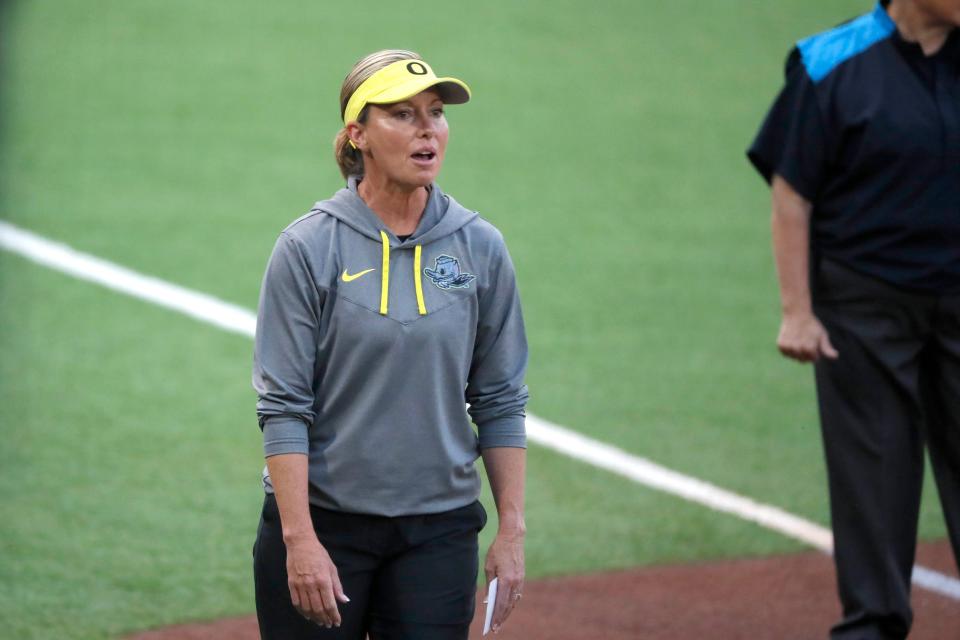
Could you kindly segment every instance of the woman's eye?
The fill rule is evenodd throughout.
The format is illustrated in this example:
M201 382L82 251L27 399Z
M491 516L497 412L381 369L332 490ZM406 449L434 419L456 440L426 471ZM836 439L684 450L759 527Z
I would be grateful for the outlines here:
M410 111L406 110L401 110L394 113L395 117L399 119L407 119L411 117L412 115Z
M434 117L442 117L444 114L444 110L441 108L437 108L432 111Z

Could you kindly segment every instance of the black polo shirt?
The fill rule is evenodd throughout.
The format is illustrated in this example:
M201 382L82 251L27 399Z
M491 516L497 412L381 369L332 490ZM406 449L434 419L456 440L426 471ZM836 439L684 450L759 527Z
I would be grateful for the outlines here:
M935 55L926 58L917 44L904 41L880 2L872 12L797 43L787 58L785 87L777 97L747 155L768 183L778 173L813 205L811 242L816 252L866 274L911 289L941 293L960 292L960 29L954 29L944 47Z

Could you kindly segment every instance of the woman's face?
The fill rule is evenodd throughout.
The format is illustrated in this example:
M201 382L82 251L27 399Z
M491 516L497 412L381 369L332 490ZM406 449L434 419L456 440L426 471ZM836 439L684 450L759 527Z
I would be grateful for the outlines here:
M448 126L444 114L444 105L437 90L428 89L404 101L385 105L369 105L366 123L351 129L351 137L364 154L365 172L369 178L380 172L389 181L406 188L424 187L432 183L440 172L449 133Z

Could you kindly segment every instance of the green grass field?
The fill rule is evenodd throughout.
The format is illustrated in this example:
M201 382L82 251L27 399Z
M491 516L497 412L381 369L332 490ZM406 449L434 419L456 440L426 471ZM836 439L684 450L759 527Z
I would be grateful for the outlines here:
M503 230L518 268L531 346L531 412L656 461L825 524L829 519L810 369L781 360L773 345L779 315L767 225L768 193L742 154L781 82L783 61L791 41L870 8L867 0L610 2L365 3L356 9L304 0L281 3L118 0L15 0L0 6L0 219L146 273L253 308L272 241L286 224L341 185L329 148L338 124L338 84L356 58L374 49L405 46L421 52L438 71L467 79L476 97L468 106L450 108L451 142L440 184ZM0 627L13 638L102 638L161 624L252 612L251 551L260 499L261 447L250 383L251 341L43 268L0 251L0 484ZM729 556L760 555L797 550L798 543L532 446L528 486L528 573L530 577ZM922 513L922 536L945 535L932 488Z

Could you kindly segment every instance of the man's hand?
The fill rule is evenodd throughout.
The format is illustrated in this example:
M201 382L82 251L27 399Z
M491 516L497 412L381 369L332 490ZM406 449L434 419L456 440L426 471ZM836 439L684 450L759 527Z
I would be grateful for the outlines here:
M784 356L802 362L814 362L823 357L830 359L836 359L840 355L831 343L827 331L813 313L784 314L777 340L777 347Z

